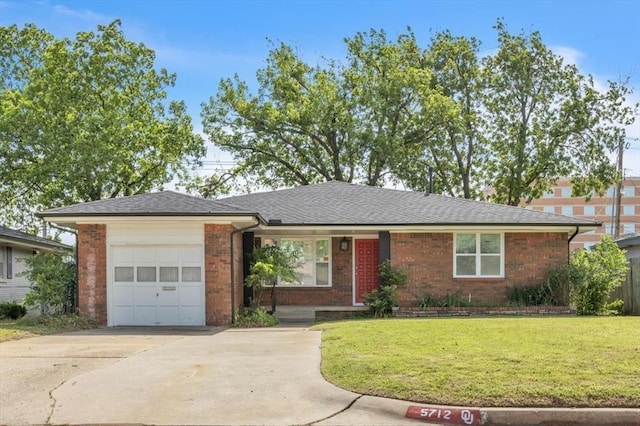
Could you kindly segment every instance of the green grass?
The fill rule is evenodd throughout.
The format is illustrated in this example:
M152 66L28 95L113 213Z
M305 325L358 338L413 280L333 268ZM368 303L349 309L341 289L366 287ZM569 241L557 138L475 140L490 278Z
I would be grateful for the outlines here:
M85 329L89 329L97 327L92 321L77 315L45 315L37 317L27 317L16 320L0 320L0 342L44 335L48 335Z
M578 317L548 318L415 319L365 320L321 324L315 327L322 330L322 371L327 380L343 388L364 394L438 404L489 407L493 406L534 407L640 407L640 317Z

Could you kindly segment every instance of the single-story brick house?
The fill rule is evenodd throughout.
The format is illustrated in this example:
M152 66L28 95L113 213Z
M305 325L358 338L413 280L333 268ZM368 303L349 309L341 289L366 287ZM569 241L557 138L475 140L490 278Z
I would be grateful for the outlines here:
M26 277L20 275L25 270L26 266L24 259L29 257L38 252L72 252L72 247L47 239L3 226L0 226L0 302L22 302L24 298L31 288L31 284Z
M290 244L302 249L305 260L298 270L299 282L278 284L278 305L314 307L318 310L361 307L363 294L378 286L378 265L386 259L408 273L408 283L397 291L401 305L415 306L425 294L441 295L459 293L478 301L505 301L507 287L540 282L549 267L567 262L569 241L574 235L599 227L596 222L513 207L423 193L364 186L334 181L289 189L211 200L168 191L85 203L49 210L40 214L45 220L78 229L79 303L81 312L106 325L214 325L230 323L235 310L248 303L249 293L242 283L249 266L249 257L255 244Z

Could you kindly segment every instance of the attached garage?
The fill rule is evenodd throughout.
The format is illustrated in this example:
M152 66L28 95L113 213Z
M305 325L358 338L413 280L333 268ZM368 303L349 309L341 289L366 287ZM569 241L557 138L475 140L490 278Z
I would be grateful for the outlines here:
M155 223L119 224L107 224L107 257L108 269L107 278L108 322L110 326L200 326L205 324L204 233L202 224L181 222L170 223L154 222Z
M114 326L127 325L204 325L205 317L204 301L203 254L202 245L116 245L111 247L113 270L112 279L108 281L111 285L112 305L112 320Z

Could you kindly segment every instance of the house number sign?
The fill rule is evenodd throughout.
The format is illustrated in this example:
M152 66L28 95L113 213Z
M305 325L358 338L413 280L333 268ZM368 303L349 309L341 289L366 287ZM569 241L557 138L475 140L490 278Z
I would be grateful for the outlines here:
M433 406L411 406L407 409L406 416L408 418L417 419L440 424L467 425L480 425L480 411L477 409L464 409Z

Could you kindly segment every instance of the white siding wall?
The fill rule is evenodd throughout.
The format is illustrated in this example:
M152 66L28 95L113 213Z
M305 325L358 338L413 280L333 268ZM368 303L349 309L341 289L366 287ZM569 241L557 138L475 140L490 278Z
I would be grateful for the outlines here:
M201 223L155 222L147 223L123 224L107 224L107 245L134 244L194 244L192 243L204 244L204 225Z
M30 284L25 277L18 276L19 274L25 270L26 265L22 259L32 255L32 250L27 250L15 247L12 247L12 257L13 275L12 279L0 278L0 302L21 302L26 294L29 292ZM4 250L4 246L0 246L0 248ZM6 272L6 264L5 266L5 274Z

